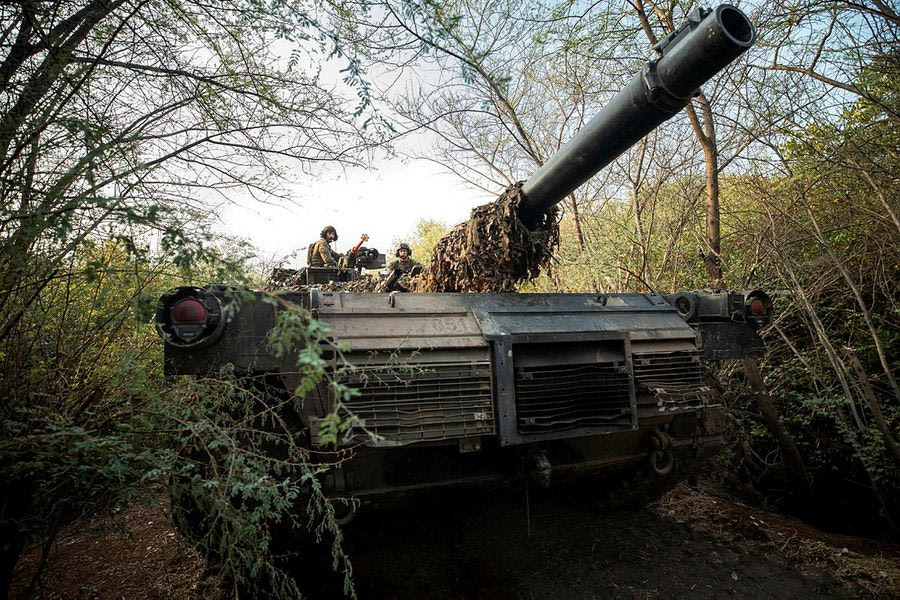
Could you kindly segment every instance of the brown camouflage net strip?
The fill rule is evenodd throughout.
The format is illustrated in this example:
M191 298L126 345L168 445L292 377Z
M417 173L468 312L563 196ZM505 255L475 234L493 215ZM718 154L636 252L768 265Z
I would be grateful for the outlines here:
M360 278L353 281L345 282L333 282L328 284L315 286L324 291L345 291L355 293L371 292L375 291L380 281L379 278L369 274L362 274Z
M301 293L307 293L310 287L300 280L300 274L285 269L275 269L275 271L269 278L264 289L270 292L281 290L288 290ZM347 282L332 282L325 284L317 284L313 286L323 291L345 291L357 293L378 291L378 287L381 282L379 278L369 274L362 274L359 279ZM294 274L287 275L282 271L289 271Z
M507 189L496 201L474 208L468 221L456 225L435 247L430 265L423 274L410 281L409 290L417 292L460 292L477 293L514 291L517 283L536 278L549 263L559 244L559 233L556 207L544 217L535 230L530 230L518 219L518 206L521 200L520 184L515 184Z

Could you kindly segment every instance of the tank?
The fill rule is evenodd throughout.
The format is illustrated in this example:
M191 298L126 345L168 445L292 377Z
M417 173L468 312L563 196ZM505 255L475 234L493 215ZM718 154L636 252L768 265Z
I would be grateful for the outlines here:
M322 289L309 280L310 287L283 296L329 324L335 340L350 350L327 352L335 377L361 392L344 403L358 419L359 429L348 432L342 443L355 446L355 457L323 480L328 491L361 499L449 486L492 484L528 479L541 486L602 478L610 472L626 478L645 474L657 482L672 482L720 445L725 410L705 371L705 362L751 356L765 350L756 330L772 321L772 301L764 291L709 290L674 293L568 294L355 293ZM656 46L657 55L575 137L523 184L519 217L527 226L655 127L682 109L699 87L748 48L756 37L751 23L740 10L724 4L713 10L695 10L684 25ZM285 392L298 386L292 357L278 358L267 349L266 334L275 324L278 309L260 294L235 306L225 287L178 288L164 295L155 320L165 344L165 373L204 376L230 364L239 373L261 375ZM312 448L320 445L323 420L337 401L323 385L297 401L301 431Z

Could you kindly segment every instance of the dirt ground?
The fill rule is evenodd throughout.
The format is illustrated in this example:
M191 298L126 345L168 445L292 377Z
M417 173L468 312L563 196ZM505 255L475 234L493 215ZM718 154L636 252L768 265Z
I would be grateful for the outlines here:
M473 492L394 507L365 508L346 531L346 544L353 561L359 598L668 598L900 597L900 545L824 533L789 517L754 510L684 484L653 505L598 515L578 500L532 491L526 504L524 489L486 495ZM58 599L207 598L220 595L202 560L174 534L163 505L137 504L111 517L80 523L64 531L54 549L35 597ZM22 598L39 555L35 550L22 564L12 597Z
M110 600L148 598L191 600L216 596L217 582L207 575L205 563L191 547L177 536L169 518L167 502L137 502L118 514L77 523L62 531L53 547L39 583L34 586L32 597L49 599ZM34 578L35 568L39 561L40 549L34 549L19 563L10 598L23 598Z

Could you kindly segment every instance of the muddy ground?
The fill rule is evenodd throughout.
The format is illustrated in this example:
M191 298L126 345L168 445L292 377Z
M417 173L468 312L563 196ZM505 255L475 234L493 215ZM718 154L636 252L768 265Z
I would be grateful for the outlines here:
M789 517L749 508L706 491L682 485L654 505L598 514L581 501L532 493L526 506L524 489L486 495L474 493L389 507L365 508L347 530L347 547L353 560L359 598L698 598L897 597L900 590L900 545L824 533ZM46 598L112 599L125 598L203 598L219 596L215 581L200 558L174 535L163 505L138 504L111 517L78 524L66 530L54 549L36 596ZM21 598L37 558L36 550L23 562L13 595Z

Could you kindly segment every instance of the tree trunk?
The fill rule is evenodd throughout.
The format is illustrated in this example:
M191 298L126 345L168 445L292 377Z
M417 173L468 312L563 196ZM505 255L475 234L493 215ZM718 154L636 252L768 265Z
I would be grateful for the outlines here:
M709 275L710 285L714 288L724 288L724 278L721 259L721 247L718 172L718 155L713 114L708 100L702 92L696 96L703 115L704 122L702 126L692 103L684 108L697 139L700 143L704 153L706 181L707 211L707 249L703 256ZM642 29L651 45L657 44L658 39L653 31L645 10L643 0L636 0L632 5L638 16ZM675 30L672 15L675 4L671 2L666 10L660 10L651 2L652 6L664 24L666 32Z
M697 97L703 116L703 122L702 127L693 105L688 105L685 109L694 132L702 148L704 155L706 187L707 229L706 250L703 257L709 276L710 285L714 288L724 288L724 277L722 268L721 251L720 214L718 172L718 153L713 116L709 103L704 94L700 93Z
M847 352L850 358L850 362L857 374L865 398L878 428L885 440L885 444L891 452L898 465L900 465L900 446L894 436L884 416L879 402L872 387L871 382L861 363L851 348L846 348Z
M792 437L781 422L779 413L768 393L760 373L756 358L744 358L742 362L745 373L753 391L756 405L763 417L770 432L775 438L782 452L785 465L794 483L795 490L800 496L801 501L809 501L812 497L812 490L810 481L799 451Z
M579 249L582 254L585 250L585 243L579 211L574 193L569 195L570 202L571 204L573 217Z

